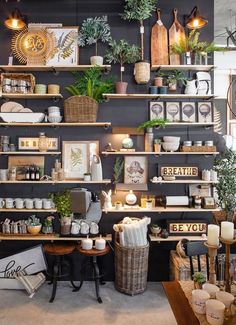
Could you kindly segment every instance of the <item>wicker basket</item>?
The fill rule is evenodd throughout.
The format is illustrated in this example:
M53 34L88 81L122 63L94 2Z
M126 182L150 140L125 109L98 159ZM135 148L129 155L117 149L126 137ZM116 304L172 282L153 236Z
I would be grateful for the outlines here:
M73 96L71 97L70 97L64 101L64 112L65 122L87 122L91 123L96 122L97 118L98 106L98 102L92 98L85 96Z
M182 146L181 149L182 152L216 152L216 146Z
M35 85L35 78L33 74L17 73L2 73L1 76L1 87L3 92L12 93L33 93ZM12 89L16 88L16 90L15 91L11 91L11 89L8 91L5 90L7 84L9 87L11 83ZM25 84L21 86L21 82ZM9 80L6 82L4 81Z
M147 286L148 259L149 253L149 243L145 246L141 247L129 248L121 246L118 242L116 235L115 242L115 288L119 291L129 295L133 295L141 293L145 291Z
M149 82L150 78L150 64L149 62L141 61L142 62L135 63L135 81L139 84L145 84Z

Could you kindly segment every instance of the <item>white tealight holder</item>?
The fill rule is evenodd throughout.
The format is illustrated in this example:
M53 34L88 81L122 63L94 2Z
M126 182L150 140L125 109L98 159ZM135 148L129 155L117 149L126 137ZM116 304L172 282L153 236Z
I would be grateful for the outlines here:
M213 284L209 283L204 283L202 287L203 289L209 293L211 299L215 299L216 297L216 293L220 291L219 287Z
M223 291L220 291L216 293L216 299L220 301L224 304L226 308L230 308L231 305L234 301L235 297L231 294L227 292Z
M211 300L206 301L206 317L209 324L214 325L223 325L224 322L225 306L222 302L214 299L209 299Z
M210 296L208 292L204 290L197 289L192 291L192 307L194 311L195 312L199 314L203 314L203 316L206 312L206 303L210 298Z

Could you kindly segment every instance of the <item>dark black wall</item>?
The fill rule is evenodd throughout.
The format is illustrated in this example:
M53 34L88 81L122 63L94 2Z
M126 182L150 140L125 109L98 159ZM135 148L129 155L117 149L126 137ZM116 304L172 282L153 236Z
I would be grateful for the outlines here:
M66 1L59 0L55 1L42 1L23 0L16 5L27 16L29 22L55 23L60 21L64 25L79 25L86 17L106 14L112 30L112 36L117 39L124 38L139 45L139 27L137 22L131 22L123 21L119 15L123 9L123 0L96 0L76 1L72 0ZM113 126L136 126L149 118L148 101L142 100L116 100L100 105L98 121L111 121ZM179 20L183 23L183 15L189 14L194 5L198 5L202 13L209 21L208 26L202 30L202 38L209 41L213 40L213 24L214 0L200 0L193 2L186 0L179 1L169 0L160 0L156 2L162 11L162 20L168 29L171 25L173 20L172 11L176 6L179 11ZM48 136L58 136L63 140L100 140L100 148L104 149L105 144L110 141L117 145L114 137L112 138L110 131L93 128L71 128L54 129L50 128L45 129ZM151 244L149 276L149 280L163 280L168 278L168 268L169 250L176 244ZM7 186L1 185L0 197L45 197L48 192L60 190L67 187L61 185L53 186L35 186L23 185ZM157 163L179 164L190 164L199 165L200 169L210 168L212 164L212 158L179 156L173 158L163 156L159 158L149 157L149 178L156 174ZM10 51L12 32L6 29L2 23L16 3L1 1L0 6L0 42L1 46L0 57L0 64L7 64ZM217 140L211 129L206 130L199 128L194 129L184 127L180 128L169 128L165 130L157 131L159 138L163 135L181 135L181 141L188 139L195 140ZM61 85L63 96L68 97L63 87L72 83L73 79L70 73L60 73L58 77L50 73L35 73L37 83L57 83ZM204 217L210 220L212 215L205 213L183 214L173 213L165 214L149 214L154 222L160 222L163 226L167 218L200 218ZM161 186L154 186L149 183L149 193L177 195L184 195L187 191L187 187L183 185ZM19 128L0 129L0 133L11 135L13 143L20 136L37 135L40 128ZM133 66L127 66L125 72L124 79L129 82L128 92L144 93L148 91L148 85L141 86L134 83L133 78ZM117 214L104 214L101 223L101 229L109 234L112 230L112 225L122 219L125 215ZM151 26L156 22L155 12L150 20L145 21L145 58L149 60ZM49 100L26 100L22 102L24 106L32 108L36 111L43 111L53 103ZM80 50L80 64L89 64L89 56L94 54L94 47L85 47ZM114 158L103 158L104 173L106 178L111 178ZM9 242L0 246L3 255L20 248L18 243ZM106 260L109 280L113 277L112 256ZM50 173L54 158L46 157L46 173ZM7 158L1 157L0 168L7 167ZM112 73L118 77L119 67L113 66ZM137 148L141 150L143 145L143 140L138 139ZM88 186L89 189L100 190L103 186ZM104 54L105 48L101 45L100 54ZM26 217L19 214L11 217L19 218ZM9 214L1 214L2 221ZM25 247L34 243L24 243ZM75 258L76 264L78 260L77 254ZM63 107L63 102L58 103Z

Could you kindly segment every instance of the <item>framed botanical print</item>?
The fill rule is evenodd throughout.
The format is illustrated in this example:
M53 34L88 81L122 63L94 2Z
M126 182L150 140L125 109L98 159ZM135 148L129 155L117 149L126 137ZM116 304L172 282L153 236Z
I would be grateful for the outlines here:
M54 40L54 46L52 50L48 53L47 57L46 65L53 66L64 65L69 66L73 65L77 65L79 61L78 35L79 27L59 27L47 28L47 31Z
M194 102L182 102L182 121L185 122L196 122L196 106Z
M170 122L176 122L180 121L180 103L178 102L167 102L166 105L166 119Z
M127 184L146 184L147 182L148 177L147 172L147 157L143 156L125 156L124 173L124 183Z
M198 122L201 123L209 123L213 121L213 109L212 102L208 102L208 101L206 102L198 102Z
M152 101L152 103L151 101L149 105L150 113L150 120L159 119L164 119L165 116L164 111L164 102Z
M63 141L62 146L62 164L66 179L83 179L85 173L90 172L90 168L93 155L97 155L99 152L99 141Z

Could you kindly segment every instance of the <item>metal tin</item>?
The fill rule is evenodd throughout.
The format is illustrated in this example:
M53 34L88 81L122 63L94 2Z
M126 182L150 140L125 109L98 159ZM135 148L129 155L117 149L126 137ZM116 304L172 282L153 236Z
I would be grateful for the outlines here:
M202 141L194 141L194 146L202 146Z
M211 140L207 140L209 141L205 141L205 146L213 146L213 141Z
M184 141L183 144L184 146L188 146L188 147L192 146L192 141Z

